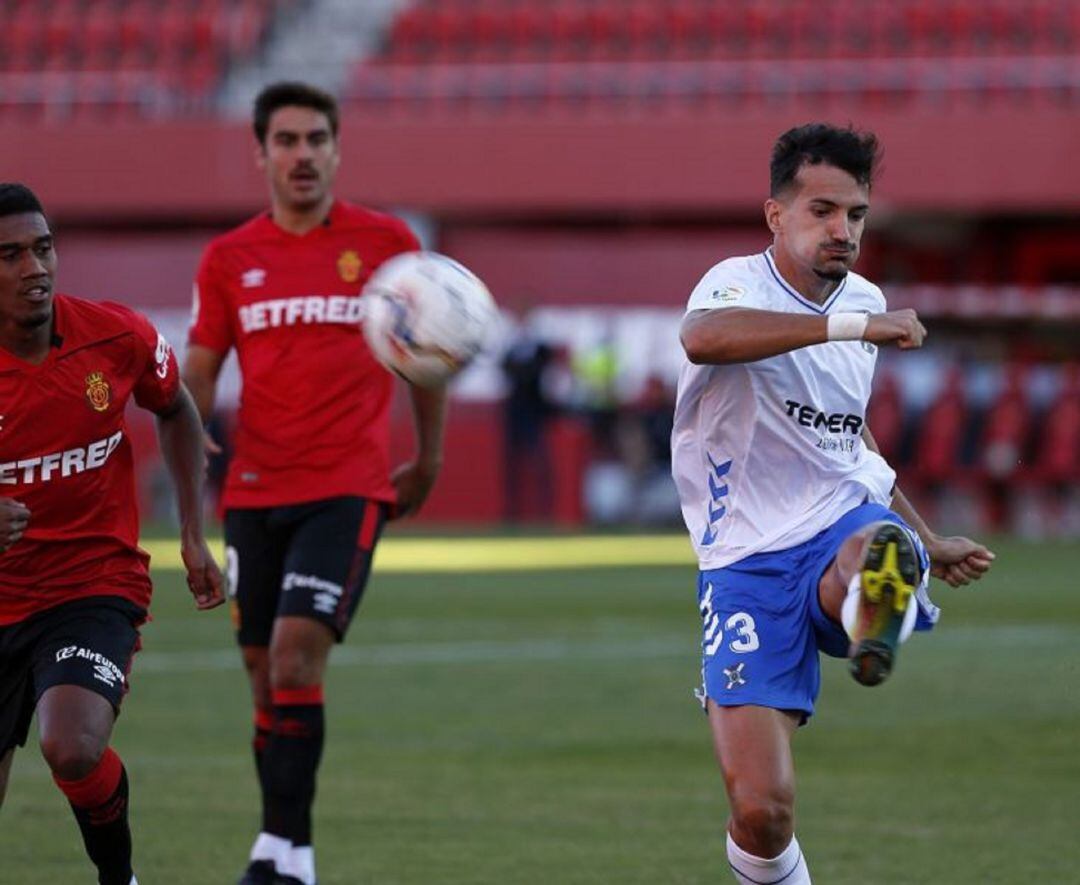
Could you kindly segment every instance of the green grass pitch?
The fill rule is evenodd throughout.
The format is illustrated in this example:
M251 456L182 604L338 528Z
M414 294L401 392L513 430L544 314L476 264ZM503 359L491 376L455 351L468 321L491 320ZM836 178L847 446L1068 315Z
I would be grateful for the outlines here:
M698 679L699 628L692 566L375 575L346 644L336 651L328 684L328 741L314 821L321 885L546 885L730 882L722 840L726 807L704 720L691 694ZM979 589L936 589L946 614L938 630L906 645L893 678L880 688L864 689L848 678L843 662L827 661L817 717L796 736L799 835L816 882L832 884L1080 882L1080 851L1076 838L1080 789L1080 598L1076 547L1001 541L994 573ZM196 614L176 571L156 576L155 621L148 626L114 742L131 772L137 872L144 885L233 883L259 823L249 746L250 705L225 613ZM32 740L16 757L7 803L0 813L0 883L56 885L94 881L73 821Z

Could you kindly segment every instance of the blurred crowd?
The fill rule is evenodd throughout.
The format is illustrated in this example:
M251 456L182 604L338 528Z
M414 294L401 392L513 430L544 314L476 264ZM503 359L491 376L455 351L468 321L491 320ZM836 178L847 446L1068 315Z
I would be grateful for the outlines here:
M888 355L880 362L867 421L884 456L895 469L907 494L937 523L956 531L1001 530L1033 537L1080 537L1080 362L969 361L947 351L928 350L919 354ZM628 361L640 362L633 349L617 348L610 330L579 346L543 337L533 324L522 324L501 358L505 386L503 405L507 521L542 520L551 515L554 464L565 452L553 451L554 427L569 424L588 437L582 483L584 517L592 524L676 525L679 521L678 503L670 477L670 438L677 374L654 367L627 386Z

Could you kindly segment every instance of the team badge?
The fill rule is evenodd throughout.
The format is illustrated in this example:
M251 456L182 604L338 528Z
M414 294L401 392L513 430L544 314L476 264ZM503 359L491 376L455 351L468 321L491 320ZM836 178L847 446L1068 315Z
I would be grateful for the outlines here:
M347 250L342 252L337 261L337 268L340 276L343 281L349 283L353 283L358 281L363 264L362 260L355 250Z
M110 386L101 372L92 372L86 378L86 396L92 408L99 412L105 411L110 406L111 392Z
M726 689L730 690L739 686L746 684L746 680L743 675L743 670L746 662L741 662L731 667L724 668L723 672L727 679Z

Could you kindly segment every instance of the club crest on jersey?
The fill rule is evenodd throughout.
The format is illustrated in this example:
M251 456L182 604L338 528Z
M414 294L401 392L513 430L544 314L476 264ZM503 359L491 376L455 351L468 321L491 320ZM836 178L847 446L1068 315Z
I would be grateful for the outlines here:
M111 397L111 388L101 372L97 371L89 374L85 380L87 385L86 396L91 406L95 411L102 412L109 408Z
M337 268L339 275L344 282L353 283L358 281L363 264L363 261L355 250L344 250L337 260Z

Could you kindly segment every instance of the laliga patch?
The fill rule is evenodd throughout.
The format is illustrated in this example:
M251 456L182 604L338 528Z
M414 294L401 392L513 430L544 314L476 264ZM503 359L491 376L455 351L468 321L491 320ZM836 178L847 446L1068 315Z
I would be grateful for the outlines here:
M711 295L711 300L715 301L726 306L738 303L746 294L746 288L736 285L728 285L721 289L714 290Z

